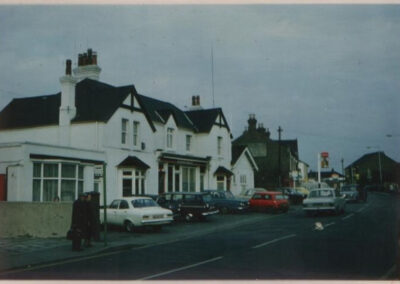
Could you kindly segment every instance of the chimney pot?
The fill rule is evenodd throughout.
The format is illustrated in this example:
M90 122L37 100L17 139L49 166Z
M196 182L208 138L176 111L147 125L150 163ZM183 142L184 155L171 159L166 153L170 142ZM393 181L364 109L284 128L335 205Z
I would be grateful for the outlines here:
M195 106L196 104L196 97L194 96L192 96L192 106Z
M196 99L197 104L195 105L200 106L200 96L197 96Z
M72 61L69 59L67 59L66 62L66 73L64 74L69 75L73 74L72 73L72 71L71 67Z

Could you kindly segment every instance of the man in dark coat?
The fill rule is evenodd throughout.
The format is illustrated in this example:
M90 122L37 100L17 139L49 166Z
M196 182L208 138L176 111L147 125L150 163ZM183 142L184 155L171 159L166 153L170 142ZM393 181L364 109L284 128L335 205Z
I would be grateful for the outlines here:
M87 217L87 211L85 201L85 195L80 193L79 197L73 204L72 219L71 228L74 232L74 236L72 240L72 250L76 251L80 251L82 250L81 245L82 238L84 237L86 233L88 220Z
M91 239L93 236L93 232L95 224L94 212L94 208L93 204L91 200L91 193L86 193L85 198L85 203L87 218L87 224L85 234L85 238L84 245L87 247L91 247Z

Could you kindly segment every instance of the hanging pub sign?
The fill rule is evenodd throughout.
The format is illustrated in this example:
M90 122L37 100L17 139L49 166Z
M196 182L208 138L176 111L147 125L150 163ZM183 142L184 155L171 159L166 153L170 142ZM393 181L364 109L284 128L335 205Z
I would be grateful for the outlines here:
M321 168L329 168L329 153L327 152L321 152Z

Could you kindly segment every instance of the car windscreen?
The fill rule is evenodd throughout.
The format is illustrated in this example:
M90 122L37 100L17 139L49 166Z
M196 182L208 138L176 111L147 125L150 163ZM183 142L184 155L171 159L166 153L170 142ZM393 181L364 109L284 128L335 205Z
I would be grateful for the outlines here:
M287 199L287 197L283 195L277 194L279 195L275 195L275 199L278 200L282 200Z
M134 208L154 207L159 207L159 205L152 199L135 199L137 200L132 200L131 202Z
M356 187L352 186L346 186L342 187L341 191L356 191Z
M204 194L203 196L203 200L204 202L208 202L212 201L212 197L211 194Z
M234 195L230 192L225 192L225 195L226 199L235 199Z
M322 197L320 198L329 197L333 197L333 191L331 190L314 190L310 192L309 197L311 198L315 198Z

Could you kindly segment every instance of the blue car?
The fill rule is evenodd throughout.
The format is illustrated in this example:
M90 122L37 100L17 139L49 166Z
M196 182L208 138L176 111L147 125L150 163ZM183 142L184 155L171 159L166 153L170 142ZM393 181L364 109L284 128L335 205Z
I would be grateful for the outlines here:
M208 189L203 192L207 192L211 195L212 199L210 203L211 203L217 208L218 208L221 214L234 213L240 212L247 211L249 207L249 202L241 199L236 198L232 193L228 191L216 190L215 190Z

